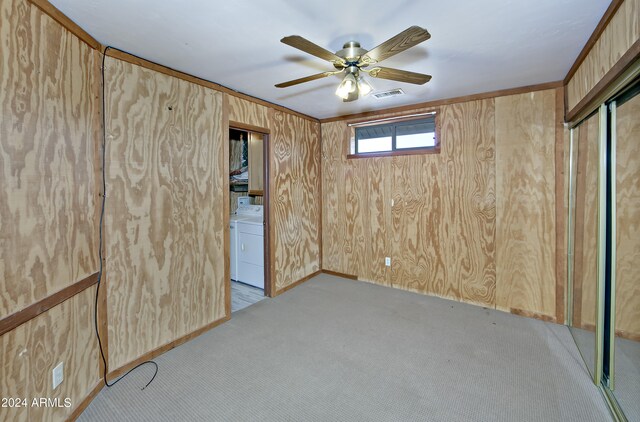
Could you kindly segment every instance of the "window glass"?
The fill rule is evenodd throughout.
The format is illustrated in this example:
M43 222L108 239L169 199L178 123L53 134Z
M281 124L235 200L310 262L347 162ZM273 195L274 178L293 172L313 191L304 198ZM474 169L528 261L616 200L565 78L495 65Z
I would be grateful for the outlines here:
M374 126L358 128L357 153L383 152L392 150L392 146L393 126Z
M356 127L355 132L355 148L351 151L357 155L361 154L385 152L393 152L398 150L417 149L430 149L439 146L436 136L435 113L425 118L407 121L403 121L369 126Z
M430 119L430 121L414 124L400 124L396 126L396 148L399 149L429 147L433 147L436 145L435 134L435 122Z

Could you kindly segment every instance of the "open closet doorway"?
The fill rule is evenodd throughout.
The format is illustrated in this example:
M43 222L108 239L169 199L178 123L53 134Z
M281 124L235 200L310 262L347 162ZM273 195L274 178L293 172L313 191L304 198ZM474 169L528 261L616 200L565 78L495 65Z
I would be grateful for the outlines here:
M271 295L269 248L269 172L268 159L269 155L268 130L251 127L230 121L229 128L229 191L230 207L229 227L230 233L230 271L231 313L235 312L250 306Z

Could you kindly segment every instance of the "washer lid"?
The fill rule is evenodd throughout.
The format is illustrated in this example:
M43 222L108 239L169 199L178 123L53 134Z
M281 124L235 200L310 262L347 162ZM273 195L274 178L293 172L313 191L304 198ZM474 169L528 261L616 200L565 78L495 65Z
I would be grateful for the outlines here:
M261 205L242 205L237 207L236 214L238 215L259 217L262 218L263 214L263 206Z

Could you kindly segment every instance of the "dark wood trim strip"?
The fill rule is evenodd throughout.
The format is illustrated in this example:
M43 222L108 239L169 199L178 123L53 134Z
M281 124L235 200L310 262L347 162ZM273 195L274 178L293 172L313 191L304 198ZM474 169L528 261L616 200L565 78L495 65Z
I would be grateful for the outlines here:
M543 321L556 323L557 322L555 317L535 312L520 309L516 308L510 308L510 313L520 316L541 320Z
M248 101L291 114L318 123L318 119L290 109L234 90L225 86L203 79L185 73L150 61L118 49L112 46L107 52L107 56L149 69L173 77L208 88L216 90Z
M225 307L225 316L230 318L232 311L230 268L230 190L229 172L230 150L229 127L230 129L229 114L229 99L227 94L222 93L222 117L223 139L223 153L224 157L223 170L223 218L225 224L223 238L224 269Z
M322 273L335 276L349 279L354 280L358 280L358 276L354 275L347 274L329 270L322 269Z
M588 40L565 77L563 83L566 85L575 74L590 52L602 33L605 29L619 8L624 2L624 0L612 0L612 1Z
M621 330L615 330L615 332L616 336L634 341L639 342L640 342L640 333L635 333L627 331Z
M144 354L138 358L114 370L110 371L107 375L108 380L112 381L137 365L141 363L152 359L186 342L201 335L208 331L229 320L230 320L230 316L225 316L194 331Z
M264 292L266 297L273 297L271 293L275 290L273 282L274 279L272 270L276 261L271 259L272 255L271 252L273 247L272 242L270 197L271 197L270 170L271 138L269 134L263 134L263 141L263 206L265 227L264 228L264 242L265 284L265 288Z
M598 97L602 95L617 78L618 78L631 66L640 58L640 39L637 39L632 46L604 76L589 92L573 109L568 112L565 121L572 122L580 114L589 108L598 105L607 99L605 98L599 101Z
M263 134L270 134L270 129L252 125L240 122L234 121L229 120L228 128L233 129L238 129Z
M539 84L499 90L439 100L408 105L347 115L338 116L324 119L320 119L320 123L325 123L337 121L349 120L377 116L390 113L396 113L426 108L431 108L439 106L471 101L525 93L558 88L563 86L563 81L556 81Z
M77 294L97 283L98 279L98 273L94 273L86 278L71 285L53 294L46 297L31 305L0 320L0 335L3 335L32 319L44 312L62 303Z
M323 266L323 214L324 216L323 209L323 154L322 131L321 123L316 125L316 134L319 145L319 157L318 180L318 187L319 191L318 193L320 201L319 212L318 237L319 255L318 262L318 266L321 270Z
M296 287L312 278L322 273L322 270L319 270L315 272L306 276L295 282L281 289L276 291L273 297L280 295L293 288Z
M104 386L104 382L101 377L98 382L92 389L89 393L80 403L73 411L67 419L68 422L74 422L82 413L86 409L96 396L97 396Z
M48 1L46 0L27 0L32 4L61 25L63 27L73 34L92 48L99 51L103 51L104 47L94 38L59 10Z
M555 116L556 120L555 137L555 203L556 212L555 216L556 224L556 260L555 264L556 280L556 321L563 323L565 319L565 291L567 271L567 261L566 248L567 244L566 233L566 227L565 190L565 139L564 116L564 94L565 88L556 88L556 99Z

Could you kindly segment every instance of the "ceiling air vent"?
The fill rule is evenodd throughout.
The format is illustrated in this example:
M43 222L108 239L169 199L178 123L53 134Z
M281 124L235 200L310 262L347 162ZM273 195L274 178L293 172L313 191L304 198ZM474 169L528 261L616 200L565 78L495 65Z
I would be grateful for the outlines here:
M401 95L405 95L402 89L398 88L382 92L379 92L371 94L373 96L377 99L382 99L389 98Z

